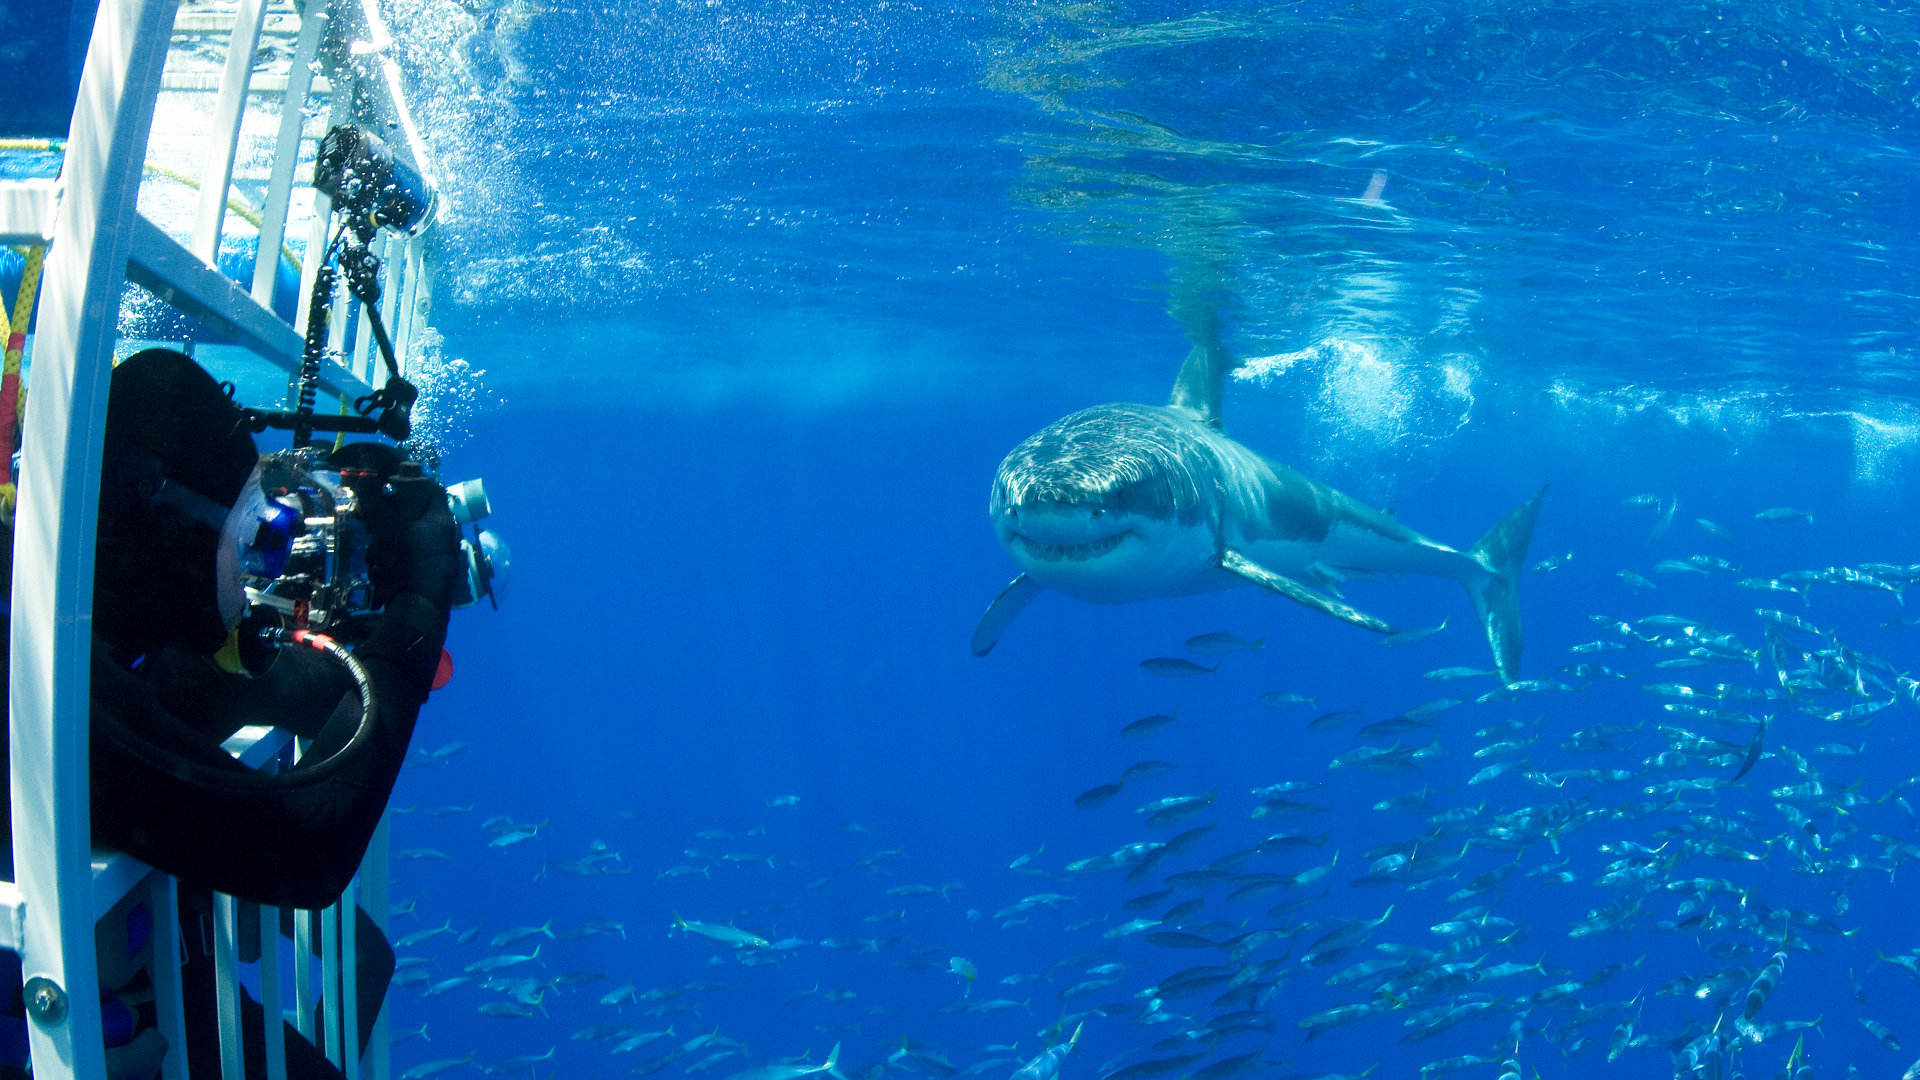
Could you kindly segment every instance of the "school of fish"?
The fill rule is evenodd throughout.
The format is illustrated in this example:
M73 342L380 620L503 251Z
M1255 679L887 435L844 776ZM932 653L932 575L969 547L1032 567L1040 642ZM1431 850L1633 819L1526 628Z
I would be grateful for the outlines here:
M1898 913L1897 873L1920 853L1919 776L1872 788L1861 777L1877 750L1897 752L1920 704L1920 680L1855 642L1916 625L1903 607L1920 565L1866 562L1818 569L1756 568L1736 529L1695 518L1704 551L1653 558L1673 537L1678 499L1651 495L1628 499L1629 512L1652 512L1645 564L1618 569L1615 608L1591 615L1592 637L1556 659L1532 654L1541 674L1502 685L1482 667L1433 667L1434 696L1381 717L1339 706L1340 686L1274 687L1248 703L1301 736L1291 764L1254 790L1227 790L1156 756L1079 793L1063 778L1059 801L1137 836L1109 852L1026 851L966 882L885 885L888 908L799 938L774 931L803 918L678 911L662 926L609 918L556 928L552 920L485 933L396 904L397 985L423 997L465 993L483 1017L540 1026L557 996L594 995L602 1020L550 1039L604 1047L607 1073L706 1073L729 1080L879 1079L893 1073L1045 1080L1069 1073L1095 1080L1361 1077L1374 1072L1385 1044L1421 1059L1418 1075L1755 1077L1920 1076L1920 1063L1901 1060L1909 982L1920 986L1920 941L1866 940L1854 899ZM917 971L950 987L948 1011L995 1018L1006 1037L980 1046L946 1047L914 1038L911 1019L869 1003L870 1026L821 1018L828 1054L766 1058L706 1019L729 984L719 980L659 986L596 970L554 974L554 951L630 934L671 937L658 947L705 952L715 973L805 969L806 955L828 950ZM677 880L756 866L795 876L789 893L829 888L829 877L803 882L763 828L691 836L683 861L639 868L609 844L544 862L541 875L633 879L670 898ZM959 902L982 932L1055 924L1056 949L1023 971L991 971L911 933L917 907ZM1137 663L1146 691L1169 692L1259 661L1265 641L1210 631ZM437 1056L398 1073L415 1080L477 1068L489 1075L542 1074L553 1048L497 1061ZM1191 723L1191 702L1112 719L1113 738L1144 744ZM851 823L840 828L874 845L843 870L890 880L911 855ZM540 839L545 824L489 817L476 844L498 851ZM1714 621L1660 605L1675 580L1712 589ZM1447 642L1444 624L1382 641L1412 659ZM1752 513L1753 529L1810 529L1813 514L1783 506ZM1334 793L1366 799L1376 813L1363 831L1330 807ZM858 991L815 988L792 995L795 1008L858 1001ZM445 767L465 746L416 751L416 765ZM430 864L455 858L435 848L404 848L395 860ZM1535 562L1532 573L1550 576L1581 560L1574 551ZM1384 820L1395 838L1361 847L1348 839ZM756 799L767 817L793 813L798 796ZM468 805L404 809L419 816L481 815ZM1331 1043L1345 1072L1305 1066ZM1084 1060L1083 1041L1119 1050L1105 1061Z

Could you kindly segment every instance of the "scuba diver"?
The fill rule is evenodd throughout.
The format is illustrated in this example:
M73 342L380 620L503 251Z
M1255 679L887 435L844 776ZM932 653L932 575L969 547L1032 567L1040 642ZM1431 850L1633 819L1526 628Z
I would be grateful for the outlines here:
M461 543L445 489L392 446L365 441L336 449L327 465L354 494L364 533L370 612L319 635L280 628L275 611L249 603L240 574L284 549L301 522L263 495L262 463L243 411L214 378L184 354L155 348L127 358L112 374L104 447L96 556L90 724L92 834L97 844L117 849L179 879L189 1064L195 1077L220 1075L213 965L205 920L214 890L241 898L243 922L263 905L314 910L336 902L363 859L406 755L418 712L434 684L452 607L464 582ZM220 743L248 723L278 726L311 741L298 763L274 776L234 761ZM394 967L392 952L370 918L357 909L360 1045L364 1046ZM286 1042L290 1077L338 1077L340 1072L289 1025ZM265 1076L262 1009L242 992L247 1076ZM5 540L10 581L11 529ZM350 655L334 638L354 641Z
M459 541L444 490L386 445L354 443L335 453L332 463L362 495L376 615L353 654L371 682L370 700L361 701L353 671L319 650L280 649L258 677L235 673L231 655L244 604L229 543L253 537L224 537L199 510L202 504L226 517L244 516L228 509L257 494L258 454L238 408L207 373L182 353L149 349L115 368L110 390L96 556L92 739L94 837L176 876L258 903L312 909L334 902L354 874L382 814L440 660L460 567ZM268 722L314 739L300 765L281 776L265 776L234 761L218 744L241 725Z

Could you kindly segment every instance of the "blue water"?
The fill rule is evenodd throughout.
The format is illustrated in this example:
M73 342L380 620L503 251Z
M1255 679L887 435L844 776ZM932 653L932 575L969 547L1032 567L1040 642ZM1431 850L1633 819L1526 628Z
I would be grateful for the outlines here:
M1655 670L1679 651L1568 652L1611 633L1589 619L1684 615L1764 646L1758 607L1786 609L1905 671L1916 633L1896 595L1814 586L1807 602L1739 590L1736 578L1914 558L1914 17L1877 8L1668 5L874 5L717 3L493 13L490 33L425 3L411 31L464 57L420 88L449 141L447 353L468 359L505 403L476 414L449 471L486 474L519 561L510 603L456 624L460 677L431 706L420 744L472 743L446 765L412 769L396 795L395 846L438 848L455 861L398 865L395 895L418 903L395 927L482 928L468 947L437 937L416 948L438 979L479 957L499 929L618 918L627 937L544 943L534 978L590 970L605 981L550 991L533 1019L482 1018L483 990L395 991L394 1025L429 1030L395 1051L401 1065L475 1052L480 1065L558 1047L540 1075L727 1073L840 1043L843 1070L1009 1073L1084 1018L1070 1077L1206 1051L1171 1077L1254 1051L1241 1075L1416 1074L1425 1062L1474 1053L1548 1077L1678 1074L1669 1052L1739 1016L1786 923L1760 908L1806 912L1761 1023L1820 1022L1738 1048L1731 1073L1817 1076L1895 1076L1910 1063L1858 1021L1913 1039L1920 989L1876 953L1910 949L1897 850L1918 827L1895 801L1917 769L1909 695L1863 726L1833 725L1780 703L1753 774L1675 807L1645 789L1676 778L1731 777L1752 731L1668 714L1647 683L1774 685L1766 663ZM1328 769L1367 723L1493 684L1422 679L1445 665L1488 666L1465 596L1448 581L1350 586L1349 599L1402 625L1448 629L1404 650L1250 590L1104 609L1044 596L986 660L966 652L972 622L1013 571L982 514L998 458L1042 424L1095 402L1164 400L1191 329L1213 312L1262 377L1230 383L1226 427L1239 440L1463 546L1544 482L1552 487L1529 562L1571 556L1523 581L1527 676L1575 688L1446 711L1429 740L1446 752L1413 774ZM1392 943L1441 948L1431 928L1478 902L1513 923L1458 959L1545 966L1383 1011L1307 1040L1302 1019L1372 995L1325 980ZM1475 829L1426 841L1459 861L1432 885L1356 888L1377 848L1429 832L1424 818L1373 804L1419 791L1433 809L1559 807L1583 825L1499 851ZM1137 913L1120 904L1286 828L1329 834L1324 847L1248 858L1237 873L1333 868L1321 884L1232 902L1233 882L1188 890ZM1620 841L1679 850L1665 830L1700 812L1749 816L1751 863L1691 854L1638 889L1597 882ZM1475 786L1477 730L1502 719L1538 723L1527 770L1629 769L1629 783L1540 785L1515 772ZM1253 1004L1210 1005L1226 983L1148 1014L1142 992L1180 969L1278 961ZM1220 942L1259 928L1296 932L1239 958L1106 932L1204 896L1180 927ZM1215 821L1215 829L1143 881L1065 872L1069 863ZM1162 681L1137 666L1211 630L1266 640L1202 679ZM1817 841L1788 823L1769 791L1800 781L1787 752L1860 805L1812 810ZM675 915L813 943L769 957L670 932ZM1731 743L1732 762L1652 769L1664 722ZM1251 820L1254 787L1317 780L1312 818ZM1337 920L1382 915L1393 915L1345 958L1316 967L1300 959ZM1429 1040L1402 1043L1420 1007L1494 999L1492 1007ZM1092 811L1073 799L1146 758L1179 765ZM1161 796L1216 793L1208 813L1152 830L1133 809ZM627 1054L573 1034L598 1023L675 1032ZM539 875L604 843L623 877ZM546 823L534 841L489 851L484 818ZM1603 723L1634 729L1601 755L1562 749L1573 732ZM1552 1005L1517 1000L1619 963L1628 970ZM1704 553L1742 565L1739 574L1655 573L1656 562ZM1616 929L1569 936L1593 908L1645 894ZM1125 723L1178 709L1178 722L1151 742L1120 738ZM1505 887L1449 903L1462 882L1518 860ZM1643 493L1678 501L1671 530L1646 543L1659 510L1623 505ZM1699 877L1737 884L1693 903L1664 882ZM1118 962L1117 982L1062 1000L1093 966ZM720 1062L685 1040L709 1031L745 1045ZM1206 1036L1210 1020L1251 1007L1250 1034ZM1595 681L1556 670L1586 660L1633 676ZM598 997L626 982L654 998L613 1008ZM1778 505L1811 510L1813 524L1755 521ZM1317 699L1284 713L1257 702L1273 690ZM1362 718L1325 732L1306 722L1348 708ZM1659 929L1704 911L1734 926ZM832 938L881 939L877 952L821 946ZM1073 899L996 916L1040 892ZM1639 594L1615 575L1630 568L1659 584ZM1704 531L1700 517L1732 529L1744 551ZM1827 712L1868 699L1827 693Z
M484 990L395 991L394 1026L429 1031L395 1050L401 1066L475 1051L479 1065L558 1047L539 1075L721 1074L841 1043L842 1070L1007 1073L1085 1019L1070 1077L1206 1051L1171 1077L1256 1050L1243 1075L1416 1074L1425 1062L1474 1053L1548 1077L1666 1075L1685 1043L1738 1017L1785 924L1752 902L1806 912L1761 1023L1820 1021L1737 1050L1733 1073L1813 1075L1896 1076L1909 1063L1858 1021L1913 1039L1920 989L1876 953L1910 950L1897 850L1918 828L1895 801L1916 769L1910 695L1861 726L1830 724L1780 703L1754 773L1689 801L1749 822L1751 863L1691 854L1654 878L1733 880L1692 906L1734 926L1669 930L1691 892L1599 885L1610 844L1645 843L1696 813L1645 791L1673 778L1730 777L1752 732L1667 714L1647 683L1774 685L1766 663L1655 670L1678 651L1568 652L1611 633L1589 619L1684 615L1764 646L1758 607L1786 609L1906 671L1915 634L1896 595L1814 586L1807 602L1737 589L1736 578L1914 558L1915 22L1911 13L1833 5L1814 13L1746 5L999 5L673 4L576 10L496 9L480 31L434 3L416 7L408 32L452 56L419 86L449 157L447 353L470 361L502 403L473 414L449 474L486 474L518 558L510 603L457 620L458 678L428 710L419 745L472 744L445 765L411 769L396 795L395 846L444 850L455 861L397 864L397 928L482 928L467 947L440 936L417 947L437 980L482 956L500 929L620 919L626 937L544 942L534 978L589 970L605 981L550 990L533 1019L484 1018ZM1361 608L1443 633L1402 650L1250 590L1104 609L1044 596L986 660L966 652L972 622L1013 572L982 513L997 460L1034 429L1091 403L1164 400L1191 329L1213 312L1263 377L1229 384L1226 427L1237 439L1462 546L1544 482L1552 487L1529 562L1571 555L1559 569L1525 574L1526 675L1575 687L1444 712L1431 738L1446 754L1407 775L1328 769L1367 723L1492 682L1435 683L1422 672L1488 660L1464 596L1448 581L1350 586ZM1478 902L1515 925L1459 959L1544 965L1305 1037L1302 1019L1371 995L1325 981L1388 942L1440 949L1433 927ZM1422 790L1433 809L1560 807L1586 823L1507 851L1478 841L1433 885L1356 888L1377 848L1429 832L1423 818L1373 804ZM1329 834L1324 847L1248 858L1238 873L1333 869L1321 884L1234 902L1219 883L1131 913L1121 903L1286 828ZM1629 769L1629 783L1541 786L1515 772L1475 786L1477 730L1502 719L1538 722L1527 770ZM1144 990L1183 968L1278 961L1253 1004L1210 1005L1225 986L1165 1002L1170 1022L1143 1024ZM1180 927L1220 942L1259 928L1297 931L1241 958L1105 933L1204 896ZM1069 863L1215 821L1215 829L1143 881L1066 872ZM1162 681L1137 666L1211 630L1266 640L1202 679ZM1788 823L1769 791L1802 781L1787 752L1861 804L1812 810L1818 842ZM1652 769L1664 722L1731 743L1735 762ZM670 932L676 916L814 943L769 957ZM1322 780L1307 820L1250 819L1256 786ZM1336 919L1378 916L1393 915L1345 958L1317 967L1300 959ZM1218 792L1210 811L1171 829L1148 829L1133 809L1161 796ZM1402 1044L1419 1007L1477 1000L1493 1006L1429 1040ZM1179 767L1089 811L1073 798L1149 758ZM573 1034L602 1023L675 1032L627 1054ZM539 873L599 843L620 854L615 877ZM1602 722L1634 729L1611 754L1563 750L1572 733ZM1592 909L1644 892L1641 909L1606 932L1569 936ZM1516 1001L1618 962L1634 967L1552 1005ZM1739 574L1655 573L1656 562L1704 553L1742 565ZM534 840L492 851L482 821L546 822ZM1151 742L1120 738L1125 723L1178 709L1178 722ZM1518 860L1505 887L1449 903L1465 880ZM1624 504L1643 493L1678 501L1671 530L1646 543L1659 511ZM1209 1020L1251 1006L1253 1033L1207 1037ZM685 1040L715 1030L741 1051L715 1063ZM1061 993L1117 961L1116 983L1063 1001ZM1596 682L1556 670L1586 660L1632 674ZM626 982L654 997L613 1008L597 1000ZM1257 702L1271 690L1317 698L1284 713ZM1778 505L1812 511L1812 524L1755 521ZM1325 732L1307 721L1346 708L1362 718ZM1719 995L1672 984L1730 971ZM1074 899L995 916L1040 892ZM1476 830L1427 841L1452 858ZM1744 551L1705 532L1699 517L1732 529ZM1637 593L1615 575L1631 568L1659 585ZM817 943L879 938L873 953ZM1827 712L1868 699L1827 693Z
M448 195L436 326L475 375L437 405L448 480L483 474L516 559L508 601L454 620L455 679L423 713L418 749L468 745L403 774L391 843L452 858L395 862L393 939L450 920L454 930L403 950L442 980L484 956L540 950L529 977L595 972L601 981L549 987L531 1018L482 1016L497 992L393 990L400 1068L471 1053L478 1067L556 1048L536 1076L718 1075L841 1044L842 1072L1004 1075L1085 1021L1062 1075L1089 1080L1140 1062L1207 1052L1169 1078L1257 1050L1241 1076L1414 1075L1437 1059L1476 1053L1547 1078L1678 1074L1669 1052L1736 1018L1794 909L1786 971L1756 1022L1820 1021L1739 1049L1729 1074L1814 1076L1900 1076L1920 1039L1920 986L1877 954L1912 955L1900 844L1918 843L1914 697L1879 687L1779 701L1753 773L1675 806L1645 790L1676 778L1731 778L1752 730L1669 714L1647 684L1777 686L1767 661L1657 670L1679 650L1568 651L1618 634L1589 619L1682 615L1764 648L1763 607L1790 611L1848 647L1908 671L1920 627L1895 593L1813 585L1806 601L1738 589L1735 580L1916 556L1916 17L1876 5L1315 3L1276 5L661 2L578 7L413 0L390 11ZM1230 348L1264 376L1229 383L1225 427L1237 439L1461 547L1545 483L1546 507L1523 578L1524 675L1573 687L1455 708L1401 743L1445 750L1414 774L1328 768L1369 723L1494 684L1423 679L1445 665L1491 666L1464 594L1445 580L1349 585L1349 600L1400 625L1447 628L1402 650L1253 589L1106 608L1043 596L985 660L967 652L974 621L1014 572L983 512L996 464L1022 438L1062 415L1104 401L1164 402L1192 329L1217 314ZM1479 903L1511 923L1459 958L1545 969L1461 986L1307 1038L1302 1019L1373 995L1326 979L1396 943L1441 949L1434 926ZM1695 814L1746 815L1754 863L1691 854L1654 880L1729 879L1694 906L1733 925L1669 929L1691 891L1600 885L1611 844L1659 845ZM1420 791L1435 811L1485 805L1476 827L1422 844L1462 858L1431 886L1355 887L1380 847L1429 833L1425 818L1374 804ZM1328 835L1323 847L1248 857L1236 873L1331 872L1317 884L1234 902L1235 882L1190 889L1136 913L1121 904L1287 828ZM1147 988L1190 966L1281 962L1253 1004L1211 1005L1224 986L1164 1003L1169 1022L1142 1024ZM1481 728L1524 721L1526 770L1628 769L1630 782L1546 787L1515 772L1475 785ZM1204 896L1179 929L1223 942L1252 930L1291 932L1242 957L1105 934ZM1212 822L1213 831L1139 882L1066 865ZM1198 679L1160 680L1138 666L1217 630L1265 642ZM1486 843L1491 816L1554 804L1585 823L1516 848ZM1655 769L1663 723L1729 742L1736 761ZM1252 820L1254 787L1317 780L1311 818ZM1301 959L1336 920L1378 916L1393 914L1350 954L1319 967ZM1790 751L1827 785L1810 835L1784 817L1773 789L1804 782ZM508 928L618 920L625 933L489 947ZM1402 1043L1419 1008L1486 999L1492 1007L1425 1041ZM1073 800L1147 758L1179 766L1090 811ZM677 916L807 945L733 950L673 929ZM1133 811L1158 797L1218 793L1206 814L1157 830ZM1796 704L1897 700L1864 725L1825 723ZM675 1032L626 1054L575 1034L596 1024ZM1645 893L1616 929L1570 937L1592 909ZM1628 970L1549 1004L1518 1000L1620 963ZM1562 745L1596 723L1634 729L1598 755ZM1518 860L1503 888L1450 903L1466 880ZM1148 742L1121 738L1124 724L1178 709L1177 723ZM1723 557L1740 572L1656 573L1659 561ZM1658 510L1625 504L1642 494L1676 502L1671 529L1649 543ZM1207 1037L1210 1020L1251 1007L1253 1033ZM1116 983L1062 1000L1093 966L1119 962ZM531 840L494 849L497 817L540 828ZM1727 972L1720 994L1674 993L1675 980ZM1602 662L1632 678L1589 680L1560 667ZM1282 712L1257 700L1276 690L1316 699ZM1811 511L1812 523L1755 520L1781 505ZM1308 720L1349 708L1362 718L1319 732ZM547 866L599 854L600 877ZM1073 899L996 916L1041 892ZM642 1001L597 1003L626 983Z
M1449 620L1450 630L1402 651L1250 591L1108 609L1043 598L986 661L966 654L965 632L1008 571L980 521L980 480L1020 432L1071 402L1015 409L957 405L930 416L848 406L805 417L757 410L556 412L545 442L585 465L534 452L511 405L479 428L459 464L486 473L516 540L516 592L499 614L463 616L452 645L462 673L433 703L419 744L473 743L448 765L411 770L395 798L403 806L474 805L471 814L396 817L395 846L435 846L458 861L399 865L395 895L419 902L395 927L555 925L620 918L629 939L546 944L544 974L591 969L609 980L548 999L549 1019L493 1021L472 1013L489 996L467 987L424 1002L396 990L395 1024L426 1023L435 1043L399 1050L403 1062L479 1046L481 1060L560 1047L562 1067L612 1076L634 1063L567 1036L598 1022L743 1038L754 1061L843 1042L843 1062L877 1063L907 1036L966 1068L998 1041L1035 1053L1060 1014L1131 997L1170 972L1223 959L1125 941L1113 955L1129 969L1108 992L1062 1003L1054 995L1085 977L1055 960L1104 947L1121 901L1153 890L1113 874L1051 882L1009 873L1007 863L1042 846L1045 869L1175 831L1145 829L1131 808L1162 795L1220 791L1216 831L1162 871L1193 869L1287 827L1334 834L1324 850L1253 859L1247 870L1296 872L1342 851L1328 898L1288 919L1260 915L1291 892L1235 905L1217 885L1197 919L1213 936L1337 915L1395 913L1373 940L1440 944L1425 928L1462 909L1443 895L1514 855L1477 849L1437 888L1353 890L1367 848L1424 832L1417 818L1371 810L1374 801L1426 788L1435 807L1519 808L1588 794L1540 789L1512 776L1472 789L1474 729L1494 719L1542 717L1533 768L1630 768L1665 746L1648 728L1628 738L1633 755L1562 753L1557 741L1592 723L1672 722L1731 739L1734 733L1662 715L1635 683L1655 681L1650 649L1596 658L1569 657L1567 646L1605 636L1585 616L1683 612L1760 640L1752 601L1727 582L1661 579L1660 591L1635 600L1612 571L1692 552L1723 553L1765 572L1911 550L1911 531L1881 507L1847 497L1851 452L1829 440L1796 439L1797 461L1748 466L1752 446L1625 425L1590 425L1524 465L1511 452L1529 425L1492 419L1449 441L1436 485L1395 502L1400 515L1445 538L1468 537L1536 477L1556 481L1535 554L1574 553L1569 565L1525 581L1529 676L1578 658L1613 663L1639 680L1444 713L1437 737L1452 753L1415 776L1327 773L1326 761L1361 744L1354 728L1447 693L1420 672L1486 660L1457 589L1427 580L1349 594L1409 626ZM1673 875L1734 878L1770 904L1834 916L1832 890L1847 893L1849 938L1810 934L1762 1019L1826 1019L1812 1045L1824 1076L1850 1061L1891 1076L1895 1055L1864 1035L1855 1014L1901 1027L1916 991L1873 950L1907 947L1900 890L1880 871L1807 877L1780 851L1752 867L1693 857ZM1526 869L1563 857L1580 880L1561 888L1515 879L1492 906L1528 932L1489 962L1545 960L1581 979L1608 963L1646 958L1641 968L1579 997L1596 1004L1726 968L1688 936L1651 930L1680 899L1656 892L1632 931L1569 940L1570 924L1623 891L1596 889L1600 842L1641 839L1683 817L1657 814L1639 821L1597 821L1519 856ZM1377 1062L1392 1076L1451 1053L1487 1053L1507 1020L1476 1020L1410 1050L1385 1043L1405 1032L1393 1013L1303 1043L1297 1019L1356 997L1320 985L1340 966L1289 973L1267 1008L1274 1036L1223 1042L1219 1056L1267 1046L1268 1076L1356 1070ZM1873 758L1815 762L1829 779L1877 798L1914 772L1905 701L1862 730L1787 716L1771 737L1797 747L1866 740ZM805 947L775 967L744 967L728 952L667 933L674 913L778 936L899 938L876 956ZM1799 612L1899 665L1915 630L1878 628L1904 610L1887 597L1822 590ZM1186 637L1221 628L1269 642L1205 679L1169 683L1140 673L1139 659L1180 654ZM1642 547L1651 516L1619 501L1665 478L1688 510L1738 523L1752 550L1722 549L1683 518L1664 543ZM1285 779L1336 781L1307 797L1332 811L1307 821L1249 821L1250 789ZM1072 1074L1181 1030L1131 1025L1127 1013L1091 1020ZM594 1004L603 989L628 981L642 990L719 983L664 1003L699 1011L658 1017ZM1181 766L1095 811L1075 810L1072 797L1151 757ZM581 858L596 839L620 851L632 877L536 878L544 860ZM1602 1073L1604 1042L1622 1017L1596 1026L1603 1047L1571 1058L1533 1037L1521 1056L1552 1077ZM1648 996L1641 1029L1676 1035L1717 1015L1707 1004ZM1775 821L1762 790L1797 779L1771 758L1720 802ZM547 824L536 841L490 852L478 820L494 813ZM1767 526L1744 519L1785 491L1818 508L1815 526ZM1004 930L993 913L1027 895L1056 890L1078 898ZM1640 802L1643 783L1731 771L1698 767L1595 790L1596 808ZM438 977L493 950L436 939L419 948ZM1147 743L1118 737L1125 722L1179 707L1175 728ZM990 996L1032 1002L1033 1013L952 1014L942 1008ZM1749 1075L1772 1075L1794 1040L1781 1036L1743 1057ZM686 856L686 848L783 856L778 869ZM1913 835L1892 806L1869 806L1857 829ZM1277 714L1254 700L1272 689L1320 696L1318 705ZM1628 1051L1617 1068L1641 1076L1667 1067L1660 1046ZM1304 728L1317 711L1353 708L1365 718L1324 734ZM1646 450L1637 470L1602 467L1615 438ZM952 884L949 899L887 896L897 884ZM979 966L972 999L945 969L954 955ZM1713 666L1711 680L1766 685L1746 667ZM713 876L655 880L669 866L709 865ZM853 865L863 855L896 848L877 877ZM1837 847L1877 861L1879 848L1862 835ZM1869 1005L1853 1004L1847 968L1863 972ZM1205 1021L1211 994L1169 1006ZM1523 976L1495 988L1509 996L1547 984ZM994 985L1016 972L1051 976L1019 988ZM1541 1007L1528 1023L1553 1029L1556 1010ZM735 842L695 839L706 828L732 832ZM865 921L904 908L904 923Z

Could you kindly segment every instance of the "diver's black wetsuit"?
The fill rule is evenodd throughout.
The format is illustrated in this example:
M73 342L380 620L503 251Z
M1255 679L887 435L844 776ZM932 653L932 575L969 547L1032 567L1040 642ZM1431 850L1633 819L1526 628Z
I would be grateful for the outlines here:
M265 677L248 681L216 670L202 658L166 654L133 674L96 651L91 716L93 835L180 878L180 920L185 949L182 983L187 1009L188 1059L193 1077L219 1077L215 971L208 931L213 889L251 901L282 906L283 931L291 936L291 908L316 908L334 902L357 869L386 805L437 664L447 623L447 609L410 592L391 601L372 635L355 651L375 685L374 736L330 761L326 759L356 730L362 709L350 680L333 659L306 649L286 649ZM307 753L324 764L268 780L235 762L217 743L239 725L266 719L314 740ZM358 1047L371 1037L396 962L390 945L366 911L355 907ZM284 1030L288 1075L296 1080L338 1080L340 1073L289 1024ZM265 1078L264 1010L242 989L240 1004L246 1077ZM151 748L163 748L188 769L176 768ZM241 943L260 941L242 927ZM243 944L243 963L258 951Z
M139 671L129 670L104 643L95 642L90 720L92 826L95 840L183 879L255 902L316 909L333 902L355 872L387 803L440 657L448 620L446 591L433 598L413 590L392 597L371 634L355 651L376 689L372 737L335 755L358 725L361 708L351 680L337 662L315 650L287 649L263 677L248 679L218 670L205 658L168 650L147 656ZM219 743L248 723L271 723L314 740L307 756L321 766L266 778L232 760ZM6 674L8 625L0 618L0 678ZM0 843L10 842L6 800L0 800ZM454 559L441 551L416 560L430 565ZM0 768L5 766L6 744L0 739Z
M359 725L362 710L350 679L336 661L312 650L288 649L263 679L246 681L219 671L202 658L166 656L142 666L162 669L154 673L128 671L102 650L95 651L91 716L93 834L97 840L188 881L260 903L300 908L321 908L334 901L357 870L406 754L417 714L440 658L448 611L410 593L390 602L377 630L355 651L375 686L374 736L328 761ZM307 755L322 764L271 778L239 765L218 743L243 723L270 722L314 739Z
M373 732L341 752L358 725L360 708L344 670L317 667L305 649L286 649L264 676L255 680L221 672L207 660L227 640L227 622L218 609L217 530L161 500L155 488L180 487L225 508L249 481L259 457L240 410L207 372L181 353L148 349L113 370L105 439L95 583L95 654L91 678L94 837L186 880L260 903L317 909L333 901L351 878L380 819L440 657L460 563L458 537L443 487L414 471L402 473L399 452L371 442L345 446L331 459L357 493L370 540L366 557L375 603L383 609L355 652L373 681ZM298 767L272 778L234 763L217 744L243 723L282 725L317 740Z
M440 485L426 478L393 475L400 456L390 449L362 443L335 457L372 475L359 488L371 540L366 557L376 602L383 606L354 652L373 684L371 734L349 745L363 713L354 682L337 660L305 647L284 649L266 674L252 679L220 670L207 658L226 633L213 609L211 529L110 488L116 455L145 452L163 461L168 479L229 500L252 469L253 444L238 423L239 409L184 355L154 350L125 361L113 375L96 579L90 723L92 833L95 840L179 878L190 1066L194 1077L219 1075L212 964L205 918L212 890L283 908L320 908L335 902L356 871L381 818L439 663L460 563L457 532ZM313 740L302 765L272 778L236 763L219 745L239 727L257 722L279 726ZM391 948L366 914L357 910L360 1046L376 1019L394 963ZM295 1078L338 1077L339 1073L288 1027L288 1073ZM261 1009L242 993L249 1077L262 1076ZM11 530L0 553L0 571L11 581ZM0 618L0 677L5 674L7 620Z

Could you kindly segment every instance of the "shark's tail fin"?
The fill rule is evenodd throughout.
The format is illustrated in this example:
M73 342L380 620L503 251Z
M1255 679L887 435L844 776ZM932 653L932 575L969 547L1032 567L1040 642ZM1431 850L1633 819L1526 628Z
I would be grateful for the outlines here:
M1502 683L1513 683L1518 677L1522 640L1518 601L1518 576L1523 565L1546 489L1544 487L1529 500L1508 514L1482 537L1470 553L1489 573L1484 578L1466 583L1487 636Z

